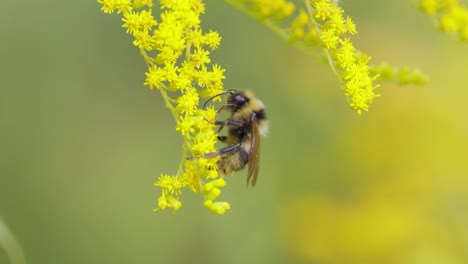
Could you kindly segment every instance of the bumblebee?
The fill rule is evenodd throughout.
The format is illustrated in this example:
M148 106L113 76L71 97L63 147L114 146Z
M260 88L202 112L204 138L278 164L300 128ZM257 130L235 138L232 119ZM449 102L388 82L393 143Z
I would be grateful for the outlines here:
M265 107L263 103L259 100L250 91L230 90L212 97L206 101L203 107L205 108L206 104L214 98L225 94L229 94L225 104L221 106L218 112L227 111L231 114L225 121L215 121L215 125L219 125L218 133L225 127L227 128L227 134L222 136L218 136L218 140L228 145L216 152L206 154L202 156L206 158L221 156L217 164L219 171L226 175L231 174L242 169L248 164L247 185L255 186L257 179L259 170L260 148L260 137L266 134L268 130L268 122L266 118Z

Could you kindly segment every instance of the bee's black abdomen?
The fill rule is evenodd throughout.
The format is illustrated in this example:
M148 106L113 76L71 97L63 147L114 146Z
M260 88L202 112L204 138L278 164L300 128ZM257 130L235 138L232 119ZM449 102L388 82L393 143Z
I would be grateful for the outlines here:
M262 110L256 111L254 112L256 116L257 120L265 120L266 118L266 114L264 109L260 109Z

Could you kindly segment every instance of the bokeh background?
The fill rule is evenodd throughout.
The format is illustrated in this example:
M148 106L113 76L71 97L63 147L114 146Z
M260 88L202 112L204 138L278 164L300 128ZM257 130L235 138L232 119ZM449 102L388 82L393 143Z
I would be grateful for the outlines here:
M213 55L212 60L227 69L225 88L251 89L266 103L272 131L262 142L261 174L255 189L245 189L245 171L229 178L221 198L231 203L232 209L223 216L214 215L202 207L202 197L188 192L183 193L183 207L175 216L170 212L153 212L160 191L152 185L160 173L173 173L179 163L181 139L174 129L174 122L158 94L143 86L145 65L121 25L119 15L105 15L96 1L3 1L0 13L0 84L0 216L21 244L29 263L340 263L456 264L468 263L468 125L467 121L468 45L434 30L429 19L415 10L410 1L342 1L344 8L358 25L357 46L371 55L375 63L385 61L395 65L418 66L431 76L431 82L423 87L384 85L377 91L382 95L361 118L347 107L346 99L327 65L303 54L248 17L220 1L206 0L205 28L217 30L223 37L222 45ZM0 263L9 263L5 252L0 248Z

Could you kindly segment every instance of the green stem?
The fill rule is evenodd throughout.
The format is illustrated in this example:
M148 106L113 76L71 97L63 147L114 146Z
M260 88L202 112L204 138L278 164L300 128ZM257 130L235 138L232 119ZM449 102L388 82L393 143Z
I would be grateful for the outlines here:
M154 59L149 56L145 50L140 48L140 52L144 59L148 67L151 67L154 63Z
M313 8L310 4L310 1L308 0L304 0L304 4L306 5L309 15L311 22L314 26L316 31L319 37L321 35L321 31L319 25L315 20L313 17L314 11L313 13ZM327 48L323 47L322 49L325 55L326 56L330 66L335 75L341 80L342 80L341 75L339 74L333 59L331 55L329 50Z
M183 171L184 164L187 158L187 149L186 144L185 142L182 146L182 151L181 155L182 157L177 170L177 176L181 176L180 175Z
M165 102L165 107L170 110L176 122L178 122L179 119L177 114L176 110L172 104L171 101L173 101L173 99L169 97L166 91L167 87L164 85L162 85L164 86L157 90L159 90Z
M19 242L0 216L0 247L7 255L10 260L10 264L26 264L26 259Z

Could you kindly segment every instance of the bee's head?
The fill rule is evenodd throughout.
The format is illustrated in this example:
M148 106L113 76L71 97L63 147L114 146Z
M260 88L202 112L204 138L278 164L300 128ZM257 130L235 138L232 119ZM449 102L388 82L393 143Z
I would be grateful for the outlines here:
M227 100L227 105L229 105L233 112L236 112L237 110L242 108L249 103L250 99L246 94L245 92L236 90L233 90L229 93L231 93Z
M225 106L224 104L223 109L228 109L233 113L250 105L253 103L254 105L258 105L257 107L263 107L263 105L260 101L256 100L253 94L249 91L231 90L227 91L219 94L212 97L207 100L203 106L204 109L208 103L209 102L216 97L226 94L230 94L226 101ZM256 104L255 101L259 102Z

